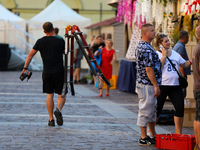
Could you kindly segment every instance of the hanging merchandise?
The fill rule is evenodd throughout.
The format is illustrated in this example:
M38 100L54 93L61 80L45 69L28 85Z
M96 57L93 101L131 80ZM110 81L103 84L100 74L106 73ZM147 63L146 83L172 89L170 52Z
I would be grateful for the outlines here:
M200 10L200 0L197 0L196 3L196 11L199 10Z
M118 11L116 19L118 22L122 22L123 18L125 15L125 2L127 1L123 0L120 0L118 7Z
M127 24L127 23L131 26L133 22L136 23L144 23L145 21L151 23L154 21L155 21L156 25L156 27L163 23L164 19L163 14L166 13L167 13L167 17L170 12L173 12L173 2L170 0L159 0L161 1L155 0L139 0L135 1L131 0L120 0L118 7L117 20L117 21L122 22L123 18L125 20L125 24ZM192 2L192 0L190 0L191 2L191 4L195 5L198 4L195 0Z
M135 26L134 28L130 42L127 53L126 54L126 58L131 59L135 59L135 51L136 47L141 39L141 29L138 28L138 26Z
M130 27L131 27L133 21L133 17L134 17L136 10L135 12L136 5L136 1L130 0L120 0L118 7L118 11L116 19L118 22L122 22L122 21L124 17L125 23L125 24L129 23Z
M198 12L196 11L199 10L200 10L200 1L198 0L185 0L184 9L185 15L189 14L193 14L194 11Z
M133 22L134 23L134 27L132 35L128 49L126 56L129 59L134 59L135 57L135 49L141 38L141 33L138 31L140 30L142 25L147 22L151 23L155 22L155 28L156 30L161 27L161 32L171 34L171 30L174 28L172 24L170 24L170 21L172 21L173 11L174 7L173 3L175 3L171 0L135 0L137 1L131 0L120 0L118 7L117 20L118 21L122 22L123 18L125 23L125 24L129 24L131 28ZM194 4L198 4L195 0Z

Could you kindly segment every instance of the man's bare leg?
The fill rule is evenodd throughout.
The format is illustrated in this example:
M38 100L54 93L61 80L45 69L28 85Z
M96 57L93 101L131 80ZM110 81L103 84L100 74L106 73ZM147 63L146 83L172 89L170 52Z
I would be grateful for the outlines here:
M77 69L76 67L74 74L74 80L77 80Z
M64 98L61 97L61 95L58 95L58 97L57 101L58 105L55 111L54 112L55 118L56 116L56 121L59 126L62 126L63 124L63 119L61 111L65 103L66 98L66 94Z
M142 127L140 126L141 133L141 137L142 139L146 137L147 135L146 131L147 133L147 127Z
M66 94L64 98L61 97L61 95L58 95L58 99L57 100L58 106L57 107L59 111L61 111L65 103L66 99Z
M149 128L149 132L150 131L152 136L155 137L156 137L155 126L156 122L149 122L148 124Z
M77 81L81 80L80 79L80 72L81 68L76 68L77 74Z
M153 125L154 127L152 128L155 128L151 131L150 125L148 124L149 125L148 134L150 131L151 135L152 136L156 136L156 134L155 127L158 120L158 116L156 119L156 120ZM154 130L154 131L153 132L153 130Z
M54 103L53 99L54 95L53 93L51 94L47 94L46 104L49 115L50 122L53 118L54 120L53 115Z

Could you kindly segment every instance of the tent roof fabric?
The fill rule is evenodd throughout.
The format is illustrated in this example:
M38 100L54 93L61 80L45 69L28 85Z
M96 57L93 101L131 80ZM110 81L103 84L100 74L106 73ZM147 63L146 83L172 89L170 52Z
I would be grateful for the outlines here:
M97 28L101 26L105 26L113 24L117 22L116 19L116 17L109 19L99 22L95 24L93 24L84 28L88 29L92 28L94 28L92 29Z
M15 22L16 20L16 22L21 21L25 21L25 20L11 12L4 7L0 4L0 13L1 11L0 16L0 20L7 20Z
M28 21L30 26L30 28L37 28L37 26L41 28L41 23L43 23L47 21L49 21L55 24L57 21L57 26L62 27L66 27L68 25L72 25L76 24L76 25L84 27L90 25L91 23L91 19L87 18L84 17L80 15L74 11L63 2L60 0L54 0L51 4L38 14L32 18ZM65 26L64 25L65 23ZM36 27L33 27L34 26Z

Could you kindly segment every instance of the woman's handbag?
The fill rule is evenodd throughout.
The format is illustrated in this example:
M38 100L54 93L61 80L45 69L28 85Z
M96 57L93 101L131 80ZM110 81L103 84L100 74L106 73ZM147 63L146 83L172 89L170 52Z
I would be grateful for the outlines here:
M95 58L98 65L99 67L101 64L101 53L102 53L101 49L97 50L100 51L100 55L96 56L94 54L94 58ZM94 68L96 72L98 71L94 63L95 62L91 62L91 63ZM91 71L91 68L90 69Z
M187 79L180 74L177 70L174 65L168 57L167 58L171 64L172 66L176 71L179 77L179 81L180 85L182 88L186 88L188 85Z

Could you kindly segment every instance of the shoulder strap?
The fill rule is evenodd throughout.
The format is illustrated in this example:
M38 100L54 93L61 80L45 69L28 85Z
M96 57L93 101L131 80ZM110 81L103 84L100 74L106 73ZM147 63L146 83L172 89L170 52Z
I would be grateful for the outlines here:
M168 61L170 62L172 66L176 71L179 76L180 76L180 74L176 68L175 67L171 60L167 57Z
M180 76L180 74L176 68L175 67L171 60L167 57L166 57L171 64L172 66L176 71L179 76ZM161 53L163 52L161 50L157 50Z

